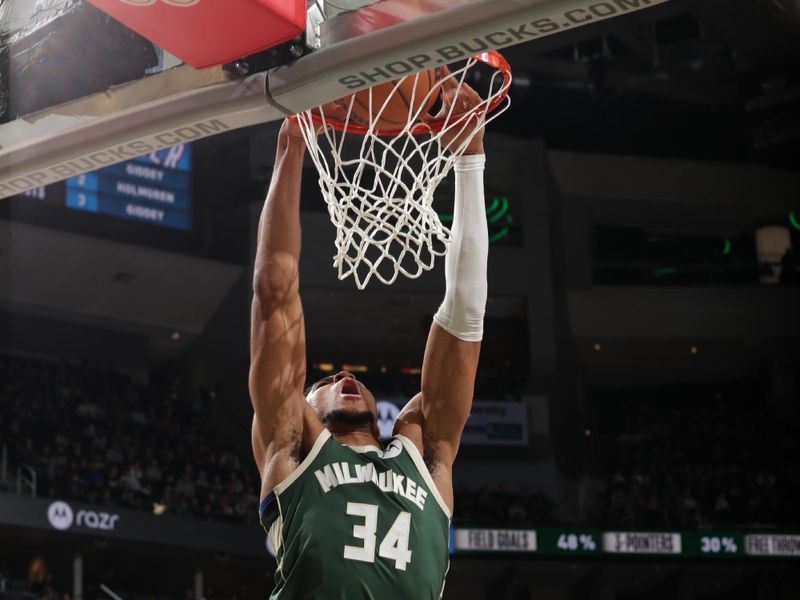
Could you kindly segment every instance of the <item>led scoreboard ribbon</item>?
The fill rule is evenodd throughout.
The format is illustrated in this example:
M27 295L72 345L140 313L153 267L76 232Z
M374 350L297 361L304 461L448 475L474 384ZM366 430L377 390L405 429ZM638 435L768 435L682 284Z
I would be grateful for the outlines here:
M606 531L588 528L573 529L559 528L515 529L454 528L451 537L451 553L484 553L507 552L551 556L657 556L682 558L718 558L737 559L760 558L800 559L800 534L746 533L735 531Z

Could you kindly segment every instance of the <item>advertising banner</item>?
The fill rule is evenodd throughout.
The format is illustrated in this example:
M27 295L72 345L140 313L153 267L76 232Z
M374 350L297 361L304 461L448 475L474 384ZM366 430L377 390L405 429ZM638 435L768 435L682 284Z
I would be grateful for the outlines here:
M55 534L88 535L130 541L134 541L249 556L266 556L266 551L263 531L257 526L250 527L165 515L158 516L145 512L53 499L48 499L10 494L0 494L0 526L14 526L49 531Z
M462 444L473 445L498 445L523 446L528 444L528 433L527 404L520 402L492 401L475 400L462 436Z
M474 400L471 412L462 435L461 444L466 445L523 446L528 444L528 427L527 406L526 402L517 402L482 400ZM382 439L389 439L395 420L406 400L401 398L379 398L377 402L378 410L378 422Z
M745 532L739 531L603 531L591 528L469 528L456 527L451 529L450 554L506 553L545 557L566 556L597 558L602 556L679 558L795 560L800 558L800 533ZM54 499L35 498L10 494L0 494L0 528L17 527L49 532L52 536L89 536L168 546L179 548L261 558L268 556L264 533L260 528L212 522L189 517L183 518Z

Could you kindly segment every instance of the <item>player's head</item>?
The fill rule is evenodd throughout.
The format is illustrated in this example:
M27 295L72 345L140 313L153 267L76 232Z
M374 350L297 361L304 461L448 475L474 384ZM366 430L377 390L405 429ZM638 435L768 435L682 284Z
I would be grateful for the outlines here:
M306 398L325 426L330 430L336 432L340 431L367 430L377 439L381 438L377 424L377 403L372 393L351 372L341 371L335 374L325 377L314 383L306 392Z

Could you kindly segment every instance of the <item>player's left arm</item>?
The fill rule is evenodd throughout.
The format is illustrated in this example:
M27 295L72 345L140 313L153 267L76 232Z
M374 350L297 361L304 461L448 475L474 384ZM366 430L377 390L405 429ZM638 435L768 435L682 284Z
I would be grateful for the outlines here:
M452 241L445 260L446 286L445 298L434 317L427 341L422 370L422 391L399 418L404 421L416 414L425 461L444 500L452 509L453 503L451 469L459 448L462 432L471 409L480 351L487 294L488 229L485 210L483 174L485 161L482 127L470 141L463 155L457 159L454 167L456 183L454 215L451 229ZM478 101L477 94L468 89L473 95L466 98L469 103ZM464 99L462 90L455 101Z

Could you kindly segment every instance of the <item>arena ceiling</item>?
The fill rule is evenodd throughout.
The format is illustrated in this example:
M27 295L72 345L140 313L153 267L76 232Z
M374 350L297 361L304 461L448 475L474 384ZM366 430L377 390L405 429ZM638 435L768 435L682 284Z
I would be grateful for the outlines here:
M544 136L551 148L691 158L764 162L795 170L798 163L788 157L800 147L800 125L797 120L797 74L800 70L800 18L790 0L673 0L644 12L599 23L505 50L515 72L516 84L512 92L517 106L527 104L528 111L513 110L497 124L510 133ZM767 118L790 137L770 148L754 147L751 139L760 133L747 104L767 86L786 85L794 99L775 103Z

